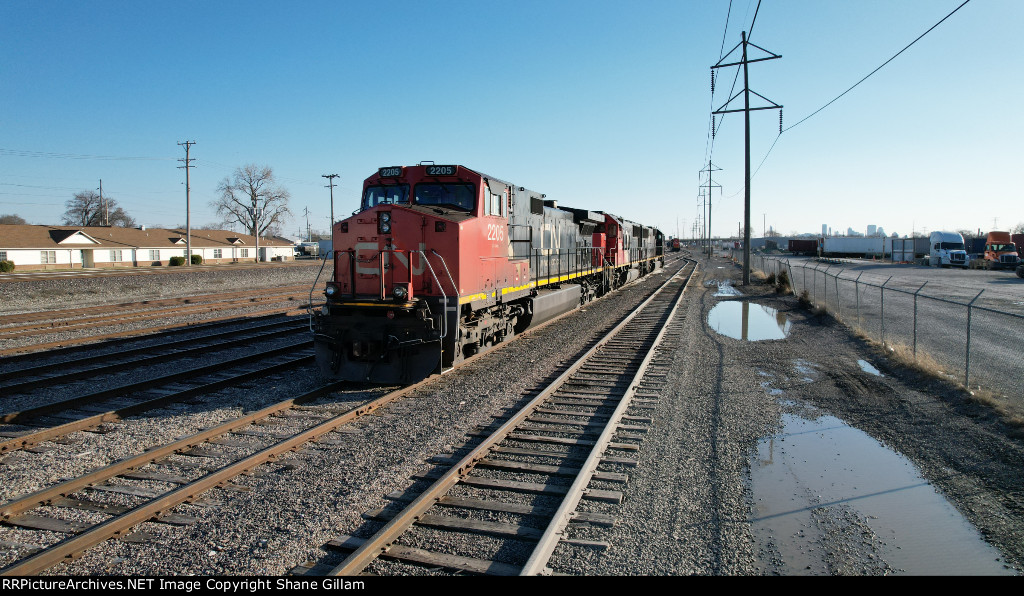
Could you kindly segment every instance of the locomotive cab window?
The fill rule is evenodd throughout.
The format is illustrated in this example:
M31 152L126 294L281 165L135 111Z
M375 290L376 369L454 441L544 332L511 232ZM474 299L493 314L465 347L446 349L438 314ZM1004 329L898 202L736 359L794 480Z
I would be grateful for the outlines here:
M409 203L409 186L405 184L399 185L375 186L368 187L364 192L362 203L362 209L365 210L379 205L386 204Z
M474 186L470 184L419 184L415 187L414 200L415 204L454 208L469 211L474 211L476 194Z

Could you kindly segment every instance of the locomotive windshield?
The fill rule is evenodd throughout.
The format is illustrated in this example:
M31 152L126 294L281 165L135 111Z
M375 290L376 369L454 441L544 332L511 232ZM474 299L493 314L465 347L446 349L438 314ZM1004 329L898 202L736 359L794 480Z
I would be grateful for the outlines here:
M409 203L409 185L405 184L398 185L378 186L368 187L364 192L362 203L362 209L365 210L383 204Z
M418 184L415 188L414 203L421 205L431 205L451 207L468 211L472 211L475 205L476 192L473 184Z

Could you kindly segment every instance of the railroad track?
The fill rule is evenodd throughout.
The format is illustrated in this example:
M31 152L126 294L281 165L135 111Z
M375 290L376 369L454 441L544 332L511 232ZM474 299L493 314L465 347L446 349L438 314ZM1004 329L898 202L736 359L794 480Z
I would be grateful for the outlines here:
M690 261L650 298L519 411L504 422L421 493L398 510L386 508L366 513L364 517L385 524L368 539L342 536L325 546L350 554L335 568L308 566L295 568L294 574L354 575L365 572L378 558L480 574L529 575L548 573L547 561L559 543L597 546L601 544L569 537L569 524L611 524L612 517L577 510L581 500L620 502L622 485L629 475L621 470L637 464L629 455L636 451L651 420L644 413L655 402L659 391L647 388L647 383L660 383L664 375L650 368L652 360L696 264ZM451 532L477 534L483 537L473 545L474 553L452 552L447 546ZM388 495L400 503L405 495Z
M188 400L222 389L235 386L300 366L311 366L313 361L312 341L307 338L291 344L213 364L140 381L16 411L11 411L0 414L0 454L15 450L32 448L40 443L64 437L73 432L91 429L173 403Z
M312 442L338 440L323 436L412 392L418 391L436 379L428 379L422 383L385 394L373 400L339 412L337 407L304 405L337 389L336 385L323 387L298 398L283 401L232 421L131 457L0 506L0 520L5 525L37 530L44 534L56 532L69 537L39 548L27 543L5 545L20 552L22 558L0 570L5 575L35 574L72 558L112 537L128 540L147 540L144 532L132 532L133 528L146 520L172 524L192 524L196 519L173 512L173 508L183 503L201 504L203 493L217 486L230 486L231 479L272 461L282 453L301 449ZM123 409L118 411L98 413L92 422L101 421L104 415L119 417L131 412ZM301 429L290 429L274 426L281 423L302 423ZM220 379L225 386L237 385L238 379ZM113 494L123 500L114 504L105 497ZM92 517L92 524L81 521L83 515ZM172 401L184 398L178 395L165 397ZM186 388L197 393L211 389ZM14 439L21 442L32 442L23 436ZM127 506L122 501L127 498L135 500ZM40 544L53 541L39 540Z
M270 292L255 292L233 293L224 298L196 304L187 304L190 299L175 299L174 304L150 308L151 303L134 303L83 309L75 309L74 313L59 312L33 313L22 315L9 315L4 317L4 325L0 329L0 342L66 332L78 332L175 317L201 315L217 313L260 304L287 301L301 301L299 308L306 308L308 299L308 289L289 288Z
M308 321L291 319L258 324L239 329L215 332L201 337L167 341L157 344L123 349L113 353L75 357L71 353L45 364L24 365L15 370L0 373L0 397L27 392L80 379L104 375L131 368L144 367L171 360L203 356L215 351L239 347L243 342L252 343L308 331Z
M297 398L286 400L196 434L153 449L0 506L0 519L5 525L69 535L67 539L39 548L29 543L12 545L26 556L0 570L0 575L32 575L78 556L86 550L112 537L132 540L131 530L140 523L152 521L186 526L196 522L196 518L173 513L172 508L183 503L198 503L206 491L229 484L232 479L280 456L317 440L330 441L325 435L405 395L412 388L388 393L376 399L339 412L337 407L303 405L339 389L342 384L336 383L315 390ZM94 523L64 520L55 510L93 513ZM131 506L104 502L103 495L112 493L133 499ZM146 540L142 534L133 540Z

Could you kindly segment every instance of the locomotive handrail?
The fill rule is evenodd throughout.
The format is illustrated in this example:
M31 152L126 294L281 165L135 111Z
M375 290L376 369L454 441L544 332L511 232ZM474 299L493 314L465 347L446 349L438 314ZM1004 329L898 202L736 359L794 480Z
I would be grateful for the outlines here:
M443 299L442 326L442 333L441 338L444 339L447 333L447 295L444 291L442 286L423 250L418 251L429 269L437 285L439 290L442 294ZM442 256L433 249L430 251L439 258L447 271L447 267ZM458 290L453 281L451 282L455 291L455 296L458 296ZM410 260L410 276L411 274L411 258ZM451 279L450 273L448 273L450 281Z
M313 308L312 310L313 293L317 287L319 282L319 278L321 275L326 264L328 257L332 258L333 263L333 253L335 252L332 248L327 254L323 260L320 270L318 272L310 291L309 297L309 301L307 304L307 312L309 319L309 325L310 331L315 333L313 322Z

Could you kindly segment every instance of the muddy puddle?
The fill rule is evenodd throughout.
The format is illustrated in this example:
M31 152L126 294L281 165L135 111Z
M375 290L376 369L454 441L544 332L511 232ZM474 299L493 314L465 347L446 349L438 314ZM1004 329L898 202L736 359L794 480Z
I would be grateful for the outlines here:
M859 430L802 402L784 401L783 430L761 441L750 462L753 509L752 527L765 568L786 575L890 575L938 575L1013 574L1002 562L999 551L983 541L978 531L923 478L911 462ZM806 382L814 376L813 365L799 361L797 370ZM770 380L764 383L767 395L778 395Z
M708 325L719 334L746 341L774 340L783 339L788 336L792 325L787 316L775 309L745 301L723 301L712 308L708 316Z
M719 297L740 296L744 295L728 280L713 280L705 282L705 286L712 287L718 287L714 295Z

